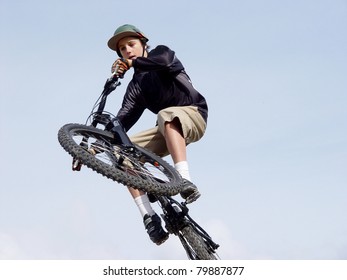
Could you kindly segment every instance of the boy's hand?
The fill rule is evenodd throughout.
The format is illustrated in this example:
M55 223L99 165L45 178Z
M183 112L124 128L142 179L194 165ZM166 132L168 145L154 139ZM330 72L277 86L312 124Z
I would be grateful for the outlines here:
M122 78L126 72L131 66L133 61L122 58L118 58L113 64L111 68L111 72L116 74L118 77Z

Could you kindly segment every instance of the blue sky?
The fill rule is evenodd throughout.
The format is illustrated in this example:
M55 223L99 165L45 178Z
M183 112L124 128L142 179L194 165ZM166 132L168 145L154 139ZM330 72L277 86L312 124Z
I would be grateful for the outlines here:
M184 259L185 255L177 239L173 236L160 247L153 245L145 233L139 212L125 188L85 168L79 174L71 171L71 159L57 142L57 130L67 122L83 123L102 88L117 55L106 47L107 42L117 26L128 22L137 26L149 37L152 48L161 43L171 47L182 61L195 86L207 99L209 106L209 120L205 138L188 148L192 179L200 188L202 196L191 208L191 214L221 246L219 252L221 259L347 259L347 226L345 217L347 212L347 135L346 131L347 79L347 2L342 0L242 1L106 1L18 1L0 0L0 58L1 133L0 240L0 259ZM131 75L130 71L119 89L109 98L108 109L117 113L127 83ZM155 116L146 112L130 134L155 125Z

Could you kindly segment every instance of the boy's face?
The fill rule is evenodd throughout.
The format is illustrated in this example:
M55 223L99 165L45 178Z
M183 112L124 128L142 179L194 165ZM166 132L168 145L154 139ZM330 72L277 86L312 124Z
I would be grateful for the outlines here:
M138 57L142 57L144 52L143 45L139 38L132 37L127 37L123 38L119 41L118 46L120 52L123 58L128 59L134 59ZM145 57L147 53L148 52L145 52Z

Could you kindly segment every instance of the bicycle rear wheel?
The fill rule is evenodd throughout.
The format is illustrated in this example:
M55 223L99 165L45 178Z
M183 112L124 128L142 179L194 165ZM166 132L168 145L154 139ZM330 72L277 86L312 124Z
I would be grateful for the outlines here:
M155 193L159 195L165 195L172 196L178 194L182 188L182 180L180 176L174 168L164 160L147 150L136 145L132 148L126 147L118 143L114 143L114 138L112 133L90 126L78 124L66 124L58 131L58 140L61 146L74 158L78 160L88 167L108 178L118 182L124 185L139 189L149 193Z
M214 249L210 248L203 238L191 224L186 225L181 231L181 234L179 235L180 239L181 242L186 251L189 258L195 260L217 260L217 257L214 251Z

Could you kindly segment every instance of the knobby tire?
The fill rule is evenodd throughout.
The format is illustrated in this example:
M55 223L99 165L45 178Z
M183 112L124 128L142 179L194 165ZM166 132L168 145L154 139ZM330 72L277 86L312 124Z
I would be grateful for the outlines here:
M209 247L205 242L203 238L198 234L192 225L188 224L188 225L184 227L181 231L182 237L185 239L181 241L186 250L189 250L192 256L188 256L192 259L201 260L216 260L217 258L213 251ZM188 244L188 249L187 247Z
M111 132L90 126L77 124L66 124L58 131L58 139L60 144L71 156L98 173L108 178L127 186L136 188L146 192L161 195L173 196L179 193L182 189L182 180L180 176L174 168L160 157L141 147L134 145L136 156L120 144L114 143L114 138ZM94 139L94 143L85 143L82 145L75 139L81 139L86 136L90 139ZM92 147L98 153L94 154L87 150ZM157 175L153 176L152 171L160 173L163 178Z

